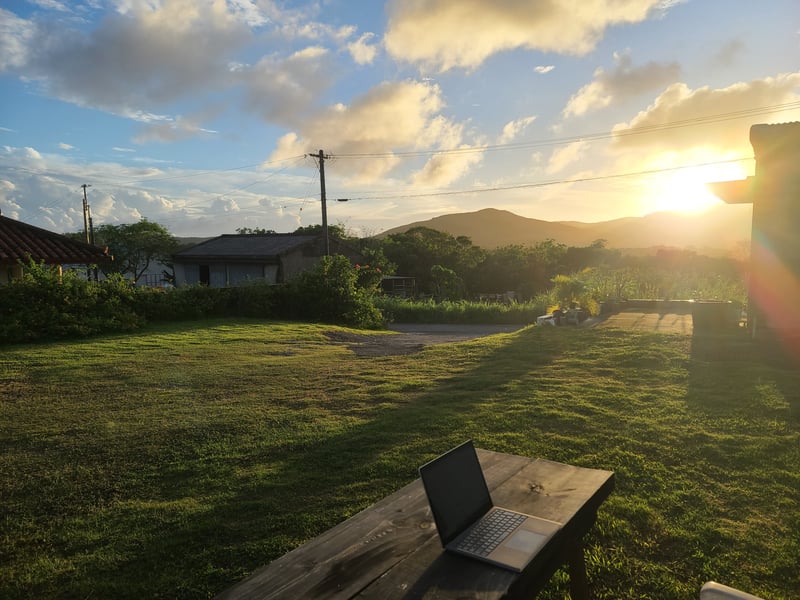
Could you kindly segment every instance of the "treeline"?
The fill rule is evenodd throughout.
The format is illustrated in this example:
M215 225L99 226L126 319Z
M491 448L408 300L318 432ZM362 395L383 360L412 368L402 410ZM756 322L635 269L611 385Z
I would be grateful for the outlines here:
M422 227L380 238L348 238L342 226L331 226L329 234L359 249L366 261L353 266L343 257L325 257L316 268L279 287L260 282L233 288L184 286L163 291L133 284L153 260L168 266L177 242L162 226L144 221L137 226L119 226L100 231L116 262L99 283L73 272L63 273L32 263L24 266L24 278L0 287L0 343L53 339L135 330L150 322L227 316L308 320L375 329L394 319L410 321L529 323L549 309L578 306L595 315L604 303L633 298L722 300L746 303L744 263L731 259L703 256L689 250L661 250L651 256L632 256L607 247L601 239L585 247L571 247L548 240L527 247L510 246L487 251L474 245L469 239ZM380 297L380 281L386 274L415 278L416 294L412 301L396 302ZM320 233L320 226L310 226L295 233ZM502 297L506 303L489 305L484 299ZM241 229L238 233L269 233L262 230Z
M690 250L659 250L652 256L634 256L605 246L604 240L598 240L586 247L572 247L549 240L525 247L516 245L487 250L474 246L468 237L460 237L418 226L404 233L392 234L384 238L359 240L363 250L386 272L415 278L419 295L437 300L478 300L482 297L513 291L516 300L526 302L542 295L552 295L553 303L576 302L586 306L605 301L636 298L729 300L745 302L744 264L734 259L704 256Z

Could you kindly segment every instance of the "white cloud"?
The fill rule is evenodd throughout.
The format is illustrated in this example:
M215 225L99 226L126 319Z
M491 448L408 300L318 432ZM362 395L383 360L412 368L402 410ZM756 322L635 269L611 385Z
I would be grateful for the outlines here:
M627 99L676 81L680 73L680 66L676 63L661 63L651 62L639 67L634 67L629 52L614 54L615 67L610 73L599 67L594 74L594 80L583 87L571 97L562 113L565 118L582 115L606 107L614 101Z
M621 134L626 130L640 128L655 128L654 132L633 135L617 135L614 146L619 149L638 149L645 148L666 151L680 151L703 146L716 147L723 151L740 148L747 156L752 152L749 142L749 127L753 124L773 121L782 122L800 119L800 110L769 112L768 107L800 100L800 72L796 72L739 83L720 89L705 87L691 89L684 83L676 83L670 86L645 110L639 113L627 123L620 123L614 127L614 132ZM719 116L741 111L747 113L760 108L765 109L763 113L751 115L741 119L714 119ZM664 127L664 125L686 123L688 126Z
M588 143L583 141L578 141L557 149L553 152L547 164L546 171L550 175L561 171L571 164L573 164L585 156L588 148Z
M74 146L63 142L62 142L58 144L58 147L63 150L70 150L74 149Z
M504 127L502 132L498 140L498 144L505 144L510 142L523 132L528 126L536 120L536 115L527 117L508 122Z
M0 8L0 72L17 68L24 65L28 60L31 42L35 37L35 28L32 22L20 18L6 9Z
M545 74L550 72L554 70L556 66L550 65L546 65L548 66L536 66L534 69L535 72L541 74Z
M36 149L29 147L24 147L24 151L26 158L32 159L38 161L42 161L42 156Z
M340 104L332 106L301 123L297 132L291 132L280 138L270 160L278 160L314 151L320 147L333 155L358 154L363 157L337 161L337 170L362 181L373 181L384 176L401 161L395 152L435 148L449 149L459 146L463 134L462 127L439 114L444 105L440 88L435 84L413 81L383 82L347 106ZM428 168L430 172L439 168L435 160Z
M375 33L363 33L356 41L347 44L347 48L353 59L358 64L363 65L370 64L374 61L377 54L377 46L369 44L369 41L375 37Z
M391 0L387 9L389 16L385 38L386 50L396 59L418 64L425 69L442 72L453 68L474 69L495 53L519 48L578 55L585 54L592 50L609 26L643 21L658 10L666 10L661 0L583 0L578 3L554 2L532 2L528 0L498 0L491 2L480 0Z
M461 152L440 154L433 155L426 163L423 169L413 175L412 182L415 186L426 187L440 187L448 185L468 172L472 166L480 162L483 156L483 152L466 145L458 147Z

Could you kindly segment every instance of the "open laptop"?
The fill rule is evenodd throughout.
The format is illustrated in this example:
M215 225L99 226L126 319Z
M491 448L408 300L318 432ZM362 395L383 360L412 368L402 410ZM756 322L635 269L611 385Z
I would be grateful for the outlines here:
M419 471L443 547L448 550L515 571L520 572L559 529L561 523L516 512L494 506L473 444L471 439L421 467Z

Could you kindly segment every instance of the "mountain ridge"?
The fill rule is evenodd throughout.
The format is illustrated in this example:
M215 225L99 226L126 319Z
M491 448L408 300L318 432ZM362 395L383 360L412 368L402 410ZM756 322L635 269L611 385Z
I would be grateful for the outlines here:
M750 239L752 208L748 205L721 205L701 214L691 215L669 212L659 212L637 217L628 217L593 223L574 221L546 221L520 216L507 210L487 208L472 212L443 215L386 230L375 237L381 238L396 233L403 233L415 227L426 227L456 236L466 236L476 245L488 250L511 245L531 246L548 239L570 246L587 246L599 239L605 240L607 248L640 249L661 247L686 248L713 254L726 254Z

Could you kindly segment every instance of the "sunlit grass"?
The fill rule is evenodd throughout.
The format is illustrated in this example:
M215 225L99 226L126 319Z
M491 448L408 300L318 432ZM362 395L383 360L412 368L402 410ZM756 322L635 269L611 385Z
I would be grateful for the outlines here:
M711 344L736 346L731 352L716 351L699 338L596 329L540 328L430 348L413 355L362 358L324 335L334 327L251 321L214 321L158 327L139 334L75 342L6 348L0 356L0 508L3 514L0 553L0 598L203 598L215 594L257 568L359 511L413 479L420 463L471 436L481 447L616 471L617 485L588 540L587 564L595 598L691 598L705 580L715 579L770 599L800 595L800 396L800 372L762 359L757 350L737 338L721 338ZM543 597L564 598L566 574L558 573Z

